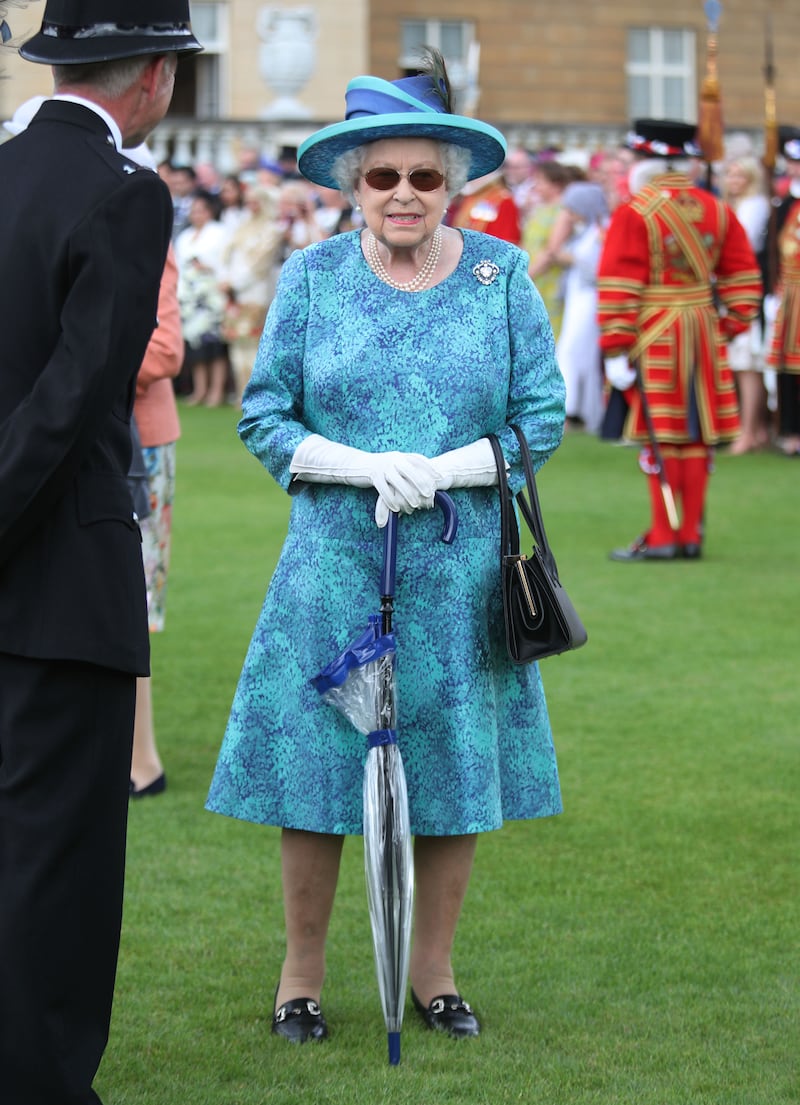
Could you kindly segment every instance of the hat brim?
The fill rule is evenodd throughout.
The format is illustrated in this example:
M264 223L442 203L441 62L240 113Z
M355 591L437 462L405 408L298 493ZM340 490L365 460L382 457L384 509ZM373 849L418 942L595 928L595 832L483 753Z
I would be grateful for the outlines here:
M496 170L505 159L507 146L503 135L491 125L471 118L445 113L402 113L367 116L330 125L312 135L301 144L298 153L298 169L305 177L316 184L333 189L340 187L329 171L338 156L362 145L388 138L424 138L460 146L471 151L471 160L467 179L473 180Z
M185 35L149 35L101 36L77 40L52 36L38 32L19 47L20 56L31 62L53 65L84 64L117 60L125 58L152 54L200 52L203 47L192 34Z

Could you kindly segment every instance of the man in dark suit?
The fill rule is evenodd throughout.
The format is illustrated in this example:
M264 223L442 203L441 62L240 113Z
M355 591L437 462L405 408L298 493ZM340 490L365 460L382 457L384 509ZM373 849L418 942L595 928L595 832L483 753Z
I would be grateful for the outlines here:
M172 206L166 185L125 157L122 146L137 146L164 115L170 102L178 53L200 49L190 30L188 0L48 0L41 29L20 50L28 60L53 66L55 91L23 133L0 146L0 341L0 1050L0 1100L11 1105L88 1105L100 1101L91 1085L106 1045L120 936L126 824L136 676L149 673L148 633L140 538L126 477L130 460L130 419L137 372L155 323L158 290L171 230Z

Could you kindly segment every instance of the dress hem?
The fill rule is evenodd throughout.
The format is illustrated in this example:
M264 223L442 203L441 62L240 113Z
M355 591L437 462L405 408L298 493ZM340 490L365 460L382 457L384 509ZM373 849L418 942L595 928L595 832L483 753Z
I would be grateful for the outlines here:
M479 827L472 825L450 829L446 832L437 831L429 827L412 827L411 836L432 836L441 837L480 834L499 831L507 822L539 820L560 815L564 807L560 805L549 810L534 814L504 817L499 823L488 826ZM206 804L204 809L208 812L243 822L268 827L316 833L322 835L347 836L363 836L363 824L356 827L339 825L333 828L310 828L306 825L286 824L276 821L267 821L229 812Z

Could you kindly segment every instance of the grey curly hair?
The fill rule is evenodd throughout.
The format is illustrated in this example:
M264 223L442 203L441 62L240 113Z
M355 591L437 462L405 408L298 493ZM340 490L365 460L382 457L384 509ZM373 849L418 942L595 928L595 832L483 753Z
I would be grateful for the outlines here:
M440 142L439 147L442 157L447 195L452 198L461 191L468 178L471 161L471 152L466 148L450 143ZM357 181L360 174L365 154L370 144L368 143L346 151L338 156L332 164L330 173L343 193L352 198Z

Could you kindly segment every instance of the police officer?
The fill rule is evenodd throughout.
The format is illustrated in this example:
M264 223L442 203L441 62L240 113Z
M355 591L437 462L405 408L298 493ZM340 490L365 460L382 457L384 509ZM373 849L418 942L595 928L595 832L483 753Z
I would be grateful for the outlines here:
M188 0L48 0L40 30L20 48L23 58L53 67L55 95L41 106L26 129L0 146L3 193L0 227L0 330L4 346L0 368L0 1098L9 1105L98 1105L92 1083L107 1041L119 943L136 676L148 674L148 632L140 535L126 478L131 456L130 417L137 373L156 321L156 303L173 219L169 192L156 174L140 170L122 148L139 144L165 114L172 94L177 56L200 48L190 29Z

